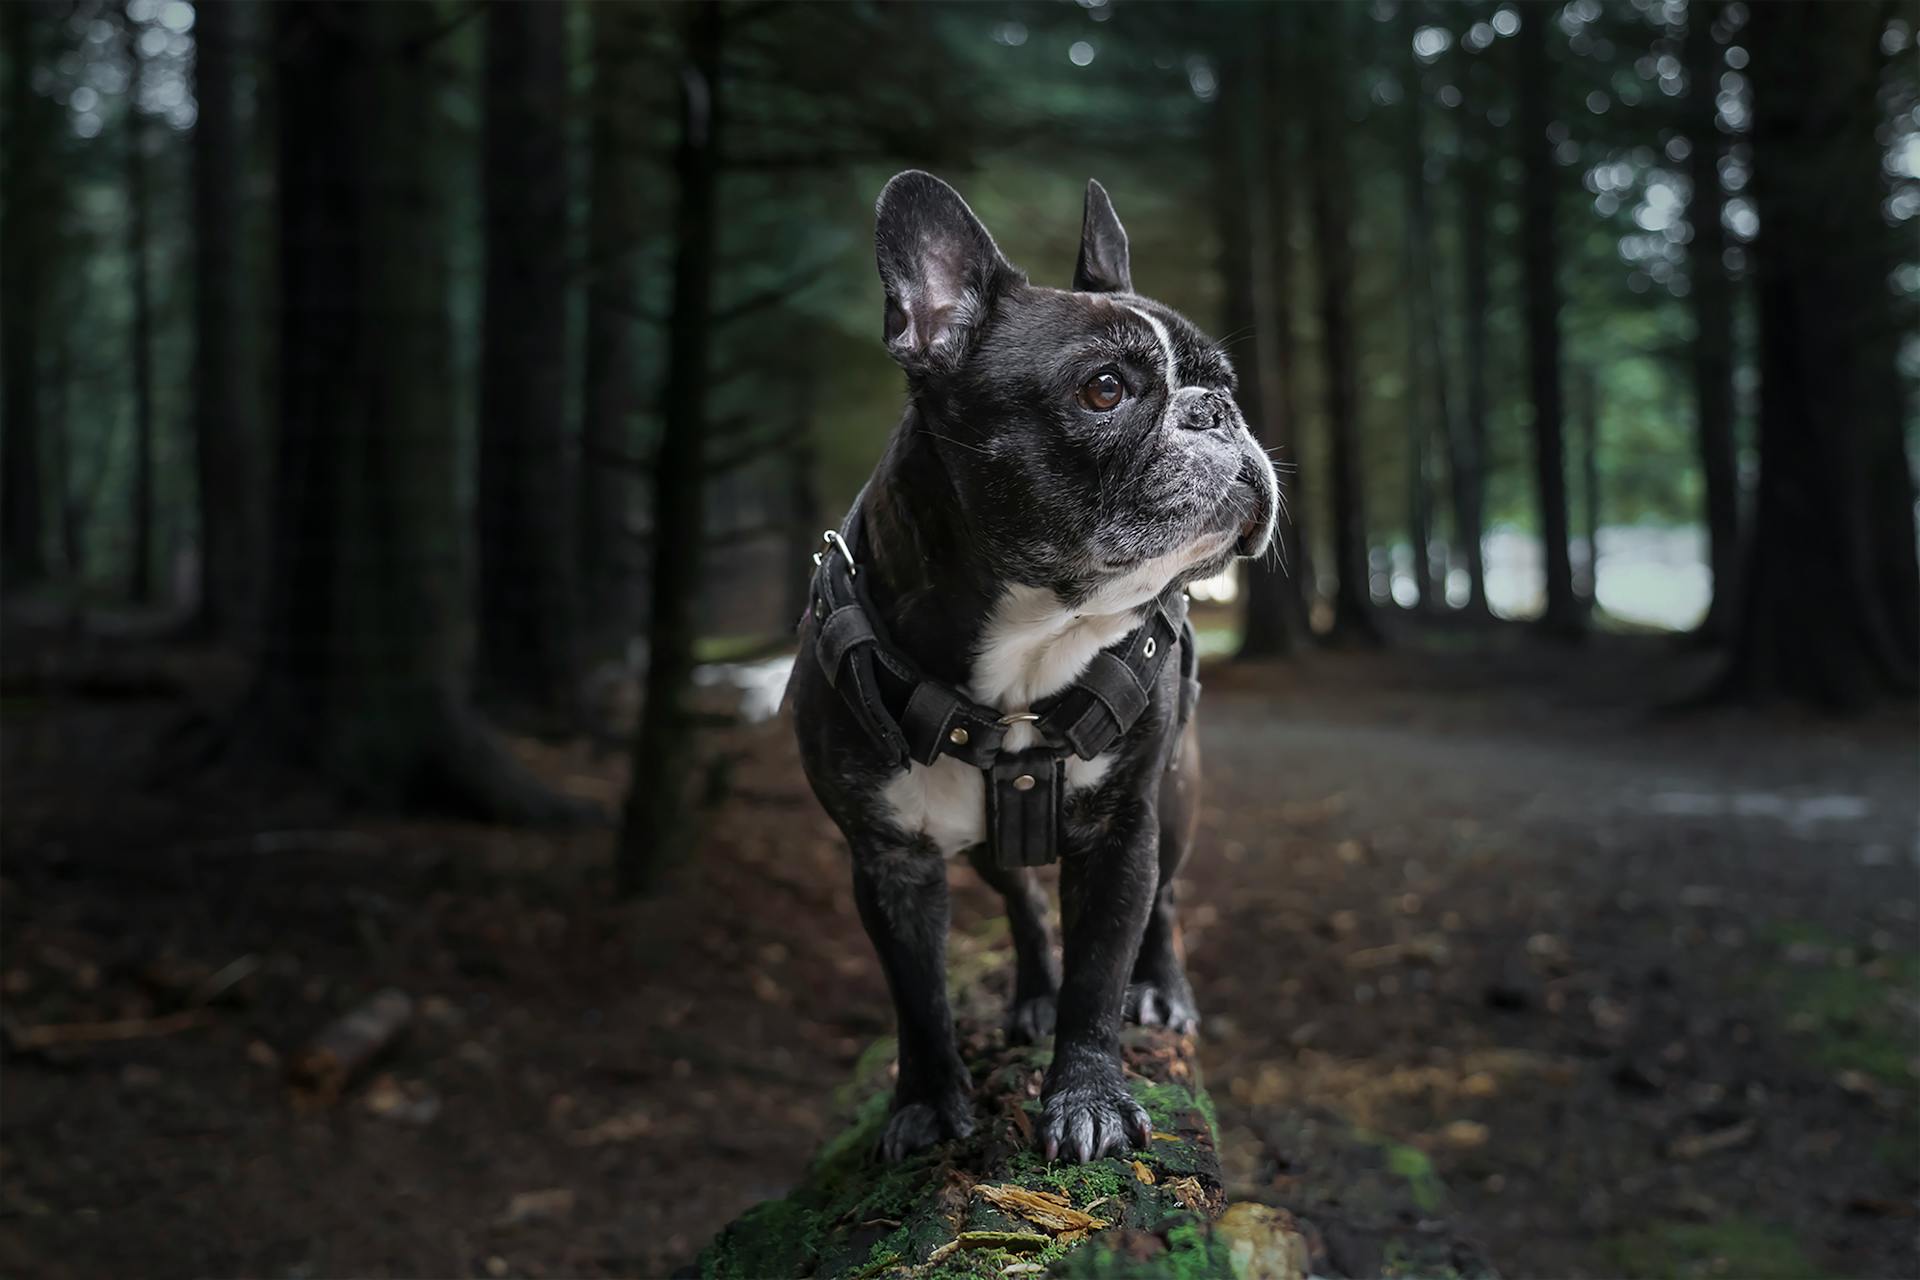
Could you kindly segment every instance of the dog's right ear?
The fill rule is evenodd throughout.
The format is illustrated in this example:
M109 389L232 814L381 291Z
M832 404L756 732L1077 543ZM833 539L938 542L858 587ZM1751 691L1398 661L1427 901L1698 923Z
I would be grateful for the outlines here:
M876 262L885 292L884 338L891 355L912 373L952 367L964 350L973 327L1001 291L1019 280L1019 273L1004 259L987 230L951 186L924 171L906 171L889 180L876 204Z

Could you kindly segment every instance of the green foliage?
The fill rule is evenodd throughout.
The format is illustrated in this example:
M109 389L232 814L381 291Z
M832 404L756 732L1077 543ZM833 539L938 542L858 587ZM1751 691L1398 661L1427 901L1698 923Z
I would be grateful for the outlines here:
M1704 1224L1659 1223L1615 1240L1609 1250L1623 1274L1641 1280L1695 1280L1702 1277L1726 1276L1752 1280L1820 1280L1829 1273L1812 1263L1791 1231L1777 1225L1736 1218L1725 1222Z
M1784 949L1798 945L1810 953L1804 960L1785 955L1758 975L1758 982L1779 1016L1814 1062L1832 1071L1856 1071L1911 1094L1920 1087L1912 1068L1918 1051L1907 1009L1920 989L1920 955L1900 950L1868 963L1836 936L1811 925L1787 924L1772 930L1771 938Z

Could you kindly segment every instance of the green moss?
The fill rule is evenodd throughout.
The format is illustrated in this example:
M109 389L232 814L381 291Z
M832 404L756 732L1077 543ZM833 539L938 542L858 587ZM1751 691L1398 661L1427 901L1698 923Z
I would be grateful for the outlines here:
M765 1202L746 1211L701 1258L701 1275L710 1280L725 1280L730 1277L778 1277L799 1275L817 1248L822 1224L818 1214L795 1198Z
M852 1163L857 1165L878 1142L888 1111L888 1096L883 1092L874 1094L860 1103L852 1124L828 1142L816 1156L813 1167L816 1173L836 1171Z
M1208 1227L1190 1214L1184 1215L1164 1232L1166 1251L1144 1259L1136 1258L1113 1247L1111 1243L1096 1234L1087 1245L1068 1254L1053 1265L1050 1275L1067 1280L1233 1280L1230 1248L1213 1237Z
M1826 1274L1807 1257L1792 1233L1774 1225L1738 1219L1717 1223L1663 1223L1613 1241L1607 1251L1623 1273L1639 1280L1693 1280L1697 1277L1730 1276L1748 1280L1816 1280Z
M700 1255L698 1271L707 1280L759 1280L763 1277L830 1276L850 1280L988 1280L1018 1260L1053 1266L1093 1249L1104 1233L1070 1245L1034 1232L1033 1224L978 1197L966 1202L958 1225L942 1214L943 1190L953 1169L994 1168L991 1177L1058 1194L1110 1224L1161 1234L1185 1226L1188 1234L1145 1267L1127 1256L1102 1265L1133 1267L1089 1274L1225 1278L1224 1249L1214 1247L1196 1220L1165 1188L1170 1178L1199 1172L1217 1181L1211 1106L1196 1086L1139 1081L1133 1086L1158 1131L1183 1135L1178 1140L1154 1141L1146 1151L1084 1165L1045 1160L1033 1149L1008 1150L1004 1120L983 1120L968 1143L942 1145L888 1167L873 1157L889 1113L887 1073L896 1045L888 1038L867 1048L840 1097L853 1112L851 1123L823 1146L798 1187L787 1198L757 1206L730 1226ZM1035 1071L1044 1069L1045 1050L987 1050L971 1065L983 1098L982 1117L1001 1115L1008 1105L1019 1105L1037 1123L1042 1107L1024 1096ZM930 1265L927 1258L954 1238L956 1224L969 1244ZM1159 1174L1156 1184L1141 1184L1131 1165L1135 1154Z
M1806 1058L1827 1071L1858 1071L1895 1088L1912 1089L1917 1085L1911 1066L1917 1049L1909 1026L1898 1014L1899 1001L1920 989L1920 955L1906 952L1884 956L1870 966L1827 961L1808 965L1782 958L1759 973L1758 981L1784 1023L1798 1031ZM1848 943L1814 926L1790 922L1772 927L1765 935L1783 950L1795 946L1824 947L1835 953L1845 953Z
M1426 1242L1426 1246L1400 1238L1388 1239L1383 1248L1380 1269L1381 1280L1468 1280L1469 1275L1476 1276L1487 1274L1481 1272L1463 1273L1445 1256L1449 1251L1444 1243Z
M1423 1213L1435 1213L1446 1199L1445 1186L1437 1174L1429 1157L1418 1149L1365 1130L1356 1130L1355 1135L1361 1141L1377 1146L1381 1151L1385 1170L1403 1180L1414 1205Z
M1130 1083L1134 1097L1147 1112L1155 1131L1175 1132L1183 1125L1191 1123L1190 1116L1196 1111L1203 1119L1210 1138L1217 1142L1218 1122L1210 1096L1178 1083L1152 1083L1136 1079Z

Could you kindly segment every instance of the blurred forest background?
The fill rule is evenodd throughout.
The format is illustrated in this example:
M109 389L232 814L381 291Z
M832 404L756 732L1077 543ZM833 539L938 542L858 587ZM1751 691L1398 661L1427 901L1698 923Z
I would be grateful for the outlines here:
M126 1041L12 1035L8 1128L42 1163L8 1162L2 1208L65 1241L30 1260L166 1256L195 1271L335 1270L653 1272L796 1170L841 1074L885 1016L831 846L772 715L819 530L837 523L898 417L902 380L881 351L870 205L886 176L913 165L949 178L1037 283L1068 281L1088 176L1114 193L1143 287L1223 338L1241 371L1243 407L1287 471L1282 555L1197 589L1220 800L1205 822L1230 865L1196 873L1200 937L1261 950L1266 979L1195 958L1229 1125L1255 1152L1241 1188L1284 1197L1291 1171L1270 1110L1327 1094L1469 1187L1454 1204L1519 1275L1794 1260L1851 1274L1912 1272L1913 1159L1858 1151L1914 1127L1912 701L1920 659L1913 452L1920 435L1920 10L1910 3L1701 0L701 4L0 1L0 500L9 1027L133 1027ZM387 1135L345 1150L341 1120L276 1110L259 1078L325 1009L400 984L440 1065L380 1076L356 1120ZM248 1215L128 1209L139 1226L104 1242L84 1217L239 1169L273 1169ZM1536 1147L1566 1119L1568 1087L1610 1132L1652 1125L1656 1139L1591 1143L1596 1169L1572 1175ZM1718 1184L1667 1157L1675 1129L1752 1125ZM517 1177L566 1181L572 1233L531 1210L478 1242ZM379 1164L405 1203L356 1236L330 1235L385 1184L304 1192L303 1167L354 1180ZM1389 987L1354 950L1453 934ZM779 1110L685 1162L745 1094ZM90 1070L147 1104L62 1109ZM1487 1155L1464 1104L1516 1108ZM489 1119L451 1140L436 1113L464 1095ZM1527 1052L1524 1089L1471 1056ZM1477 1046L1432 1047L1449 1001ZM1513 1039L1498 1019L1539 1015L1559 1028ZM95 1163L137 1141L144 1173ZM1410 1061L1455 1083L1400 1088ZM1569 960L1590 927L1607 960Z

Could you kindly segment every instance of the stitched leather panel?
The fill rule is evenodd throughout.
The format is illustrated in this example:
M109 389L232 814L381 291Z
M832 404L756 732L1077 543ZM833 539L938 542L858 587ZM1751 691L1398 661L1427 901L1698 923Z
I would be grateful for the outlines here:
M1035 747L1024 751L1001 753L987 773L988 834L991 857L1001 867L1039 867L1058 860L1064 779L1064 757L1049 747Z
M844 606L833 609L819 625L816 641L816 655L831 685L838 686L843 661L848 651L857 645L871 644L875 638L873 630L863 611L856 607Z

